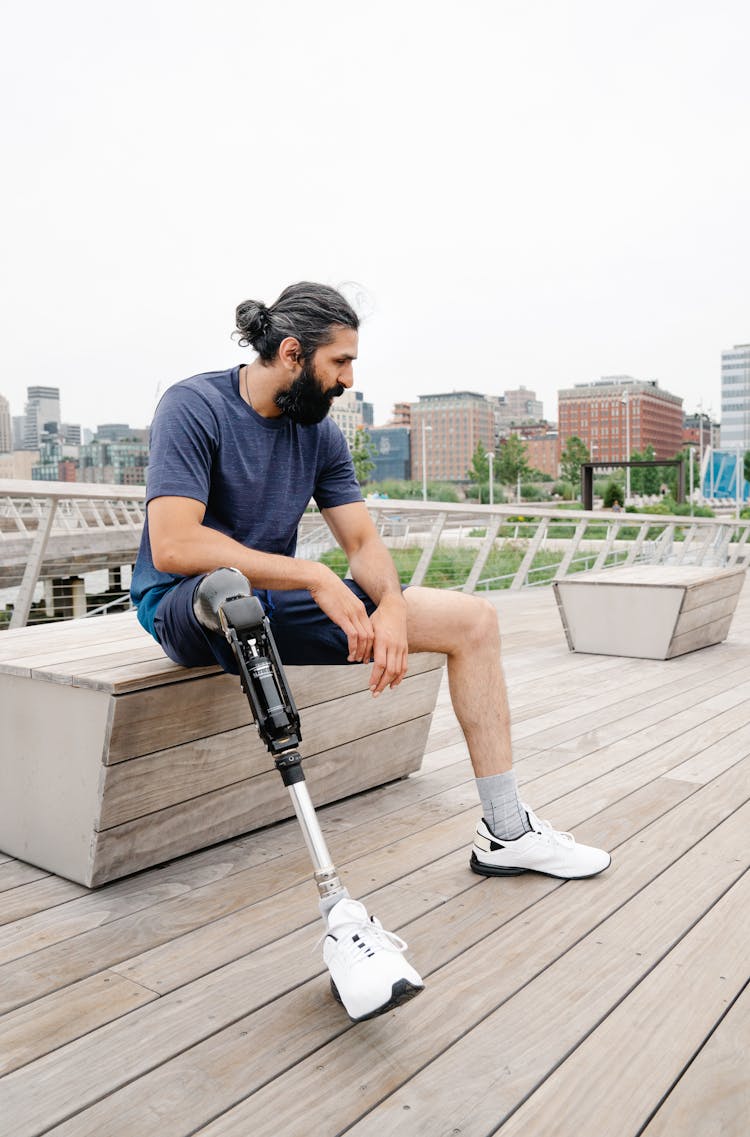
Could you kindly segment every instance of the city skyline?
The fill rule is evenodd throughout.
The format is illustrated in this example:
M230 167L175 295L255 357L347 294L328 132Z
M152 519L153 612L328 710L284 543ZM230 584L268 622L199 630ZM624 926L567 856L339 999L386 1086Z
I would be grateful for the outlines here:
M533 387L550 415L556 389L622 371L681 393L687 409L720 409L720 352L746 339L750 238L746 215L750 79L745 57L750 11L740 0L722 0L711 6L666 0L611 5L595 0L474 0L467 5L386 0L374 10L334 0L322 12L299 0L263 6L228 0L213 4L132 1L125 21L92 0L10 7L4 29L9 47L0 82L9 115L3 153L12 172L0 189L5 218L0 387L17 409L27 386L44 383L65 388L65 420L85 424L94 397L100 420L148 422L160 392L174 381L249 358L231 339L235 306L249 296L270 303L290 280L315 279L343 287L364 313L356 381L383 423L393 403L431 391Z
M536 389L523 386L517 388L508 388L487 393L478 392L491 401L513 395L512 404L518 403L518 398L522 393L531 397L537 408L541 400L536 399ZM95 427L86 422L72 425L80 426L82 435L89 434L95 438L101 425L114 426L127 426L139 431L149 427L149 422L140 423L133 421L120 424L102 423L100 416L94 416L99 420ZM613 377L601 376L595 380L586 380L574 381L567 387L589 387L596 384L600 385L609 378L626 379L630 382L653 385L653 381L619 375ZM720 425L720 415L706 407L688 408L684 398L677 390L668 393L684 400L682 410L685 417L701 413L710 416L711 420ZM371 416L374 400L368 399L368 393L359 389L356 383L350 394L352 405L366 406ZM543 412L536 421L544 420L553 425L559 425L559 394L565 392L567 388L560 388L555 393L555 413L550 415L544 407ZM351 423L344 427L343 420L350 417L349 402L344 398L338 417L342 419L340 424L350 443ZM437 397L448 398L458 392L457 387L445 390L425 392L419 397L431 399ZM368 425L379 428L387 425L397 404L395 402L381 422L374 419ZM11 421L22 416L13 413L14 407L0 389L0 399L4 398L8 401ZM418 405L418 399L411 400L403 399L397 401L402 404ZM60 395L59 405L62 406L64 398L64 389L59 387ZM722 353L723 358L729 350L736 350L737 345L732 349L725 349ZM656 384L662 391L666 388L656 380ZM717 402L721 408L721 391ZM750 359L750 347L745 353ZM28 398L24 400L24 406L28 402ZM334 410L338 409L334 403Z

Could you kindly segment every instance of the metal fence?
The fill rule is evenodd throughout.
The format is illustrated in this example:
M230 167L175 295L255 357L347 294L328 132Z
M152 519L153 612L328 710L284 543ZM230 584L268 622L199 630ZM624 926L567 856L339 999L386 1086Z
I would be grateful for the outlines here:
M375 499L366 502L377 527L392 553L403 582L466 591L505 588L512 590L542 585L578 571L639 562L720 566L746 565L750 556L750 522L729 515L710 518L656 514L591 512L563 507L510 505L489 506ZM21 627L27 622L38 581L88 572L105 565L133 564L143 526L145 489L138 487L0 481L0 586L16 588L10 627ZM327 560L336 571L347 572L346 563L319 514L312 510L300 524L298 556ZM113 606L128 598L112 599Z

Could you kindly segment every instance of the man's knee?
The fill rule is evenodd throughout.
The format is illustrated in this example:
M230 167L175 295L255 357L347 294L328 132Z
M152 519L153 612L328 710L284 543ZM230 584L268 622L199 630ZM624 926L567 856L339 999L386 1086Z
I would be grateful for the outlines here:
M467 633L475 645L482 645L495 644L499 639L499 627L497 611L490 601L474 595L470 597L472 604L467 609L467 617L466 621Z
M220 606L230 600L250 596L252 592L248 579L236 568L219 568L204 576L196 589L193 600L193 610L198 621L207 630L217 632L222 630L218 614Z

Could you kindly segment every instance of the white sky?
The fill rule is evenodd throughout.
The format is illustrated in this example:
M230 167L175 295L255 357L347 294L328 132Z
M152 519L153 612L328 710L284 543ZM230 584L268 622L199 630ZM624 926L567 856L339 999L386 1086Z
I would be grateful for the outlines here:
M149 422L158 390L189 374L230 365L248 356L231 341L235 305L247 296L269 302L291 281L357 282L367 310L355 380L383 422L394 400L452 388L495 393L524 384L543 399L547 417L556 417L556 389L616 372L652 379L685 399L685 410L720 408L720 350L750 340L750 67L747 61L750 7L745 0L369 0L127 0L41 0L31 5L5 1L0 89L3 108L0 389L20 415L28 384L47 383L61 387L63 420L91 427L107 421Z

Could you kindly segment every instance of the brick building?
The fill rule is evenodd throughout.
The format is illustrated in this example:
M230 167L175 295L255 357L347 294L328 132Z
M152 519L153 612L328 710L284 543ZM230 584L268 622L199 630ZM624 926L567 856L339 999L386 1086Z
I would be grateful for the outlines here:
M450 393L423 395L411 408L411 479L420 480L423 475L423 438L427 480L432 481L467 481L473 454L480 440L487 451L494 451L494 415L492 405L482 394L466 391L455 391Z
M544 424L543 428L527 428L521 427L513 429L512 433L518 434L525 444L527 463L532 468L548 475L553 478L557 478L559 471L559 440L557 431Z
M656 458L666 460L673 458L683 445L683 420L682 399L661 389L656 380L640 381L627 376L611 376L586 384L580 384L558 391L559 437L561 450L570 436L578 436L586 444L594 462L623 461L631 454L635 451L642 452L649 444L653 446Z

